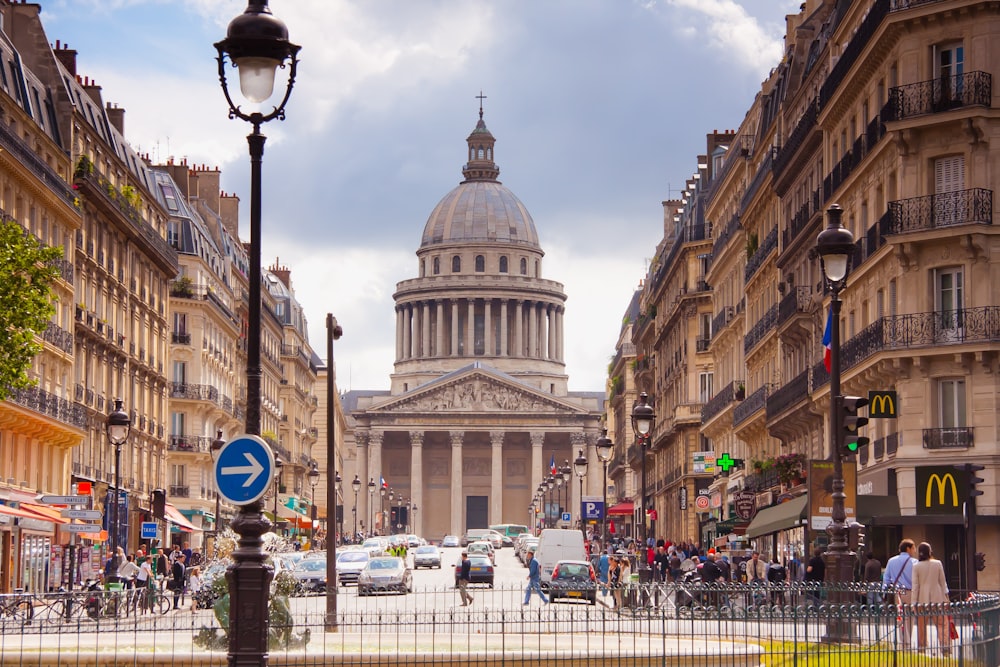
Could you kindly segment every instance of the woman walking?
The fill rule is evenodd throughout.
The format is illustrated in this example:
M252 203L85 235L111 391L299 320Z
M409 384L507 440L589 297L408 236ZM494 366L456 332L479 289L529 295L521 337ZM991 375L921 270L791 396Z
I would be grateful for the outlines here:
M946 614L938 614L932 613L937 605L945 605L949 603L949 592L942 563L933 557L931 546L926 542L921 542L917 548L918 562L913 565L912 584L912 599L917 615L917 649L928 648L927 626L930 621L936 627L937 639L944 655L950 655L950 617Z

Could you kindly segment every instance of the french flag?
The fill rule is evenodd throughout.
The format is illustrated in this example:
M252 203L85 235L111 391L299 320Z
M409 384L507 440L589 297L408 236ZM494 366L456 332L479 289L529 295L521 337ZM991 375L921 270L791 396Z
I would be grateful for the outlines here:
M387 482L385 481L384 477L380 475L380 483L382 488L388 488Z
M828 316L824 335L822 340L824 347L824 365L828 373L831 372L832 345L832 308L828 312Z
M553 476L554 475L558 473L558 470L554 456L554 452L553 454L550 461L550 472Z

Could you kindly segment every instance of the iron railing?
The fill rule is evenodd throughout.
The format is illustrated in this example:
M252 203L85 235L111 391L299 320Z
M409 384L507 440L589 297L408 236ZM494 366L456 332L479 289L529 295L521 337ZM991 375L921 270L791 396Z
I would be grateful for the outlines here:
M54 395L36 387L21 389L11 389L7 399L11 402L75 427L86 430L88 423L87 408L82 405Z
M757 389L738 405L734 408L733 415L733 425L734 427L747 419L755 413L765 407L768 390L768 385L764 385Z
M208 453L210 449L212 438L205 436L183 435L171 435L169 440L168 447L169 451Z
M766 397L766 414L768 421L793 406L803 402L808 399L808 377L809 373L807 369Z
M991 74L989 72L973 71L891 88L889 92L890 107L888 117L884 120L900 120L926 114L939 113L953 109L971 106L989 106L992 98Z
M65 330L51 321L46 324L46 328L42 335L43 340L52 344L67 353L72 354L74 341L72 333Z
M927 428L923 429L923 447L926 449L943 449L968 448L974 446L973 427L951 427L949 428Z
M890 216L883 233L889 235L966 224L980 224L991 225L993 221L993 213L992 190L975 188L964 190L946 192L889 202L889 210Z
M788 291L779 303L778 310L778 324L780 325L797 313L803 313L807 312L811 303L812 289L810 286L798 286L787 289Z
M777 326L778 316L778 304L773 304L755 324L751 330L744 336L744 351L746 355L772 330Z
M725 409L729 405L735 401L735 397L736 385L734 380L724 387L703 406L701 413L701 420L703 424L710 420Z
M778 241L777 226L765 237L763 242L748 260L745 269L745 283L749 281L760 268L763 264L765 259L778 247Z
M818 98L813 98L794 129L778 152L772 164L772 171L776 177L782 173L816 125L818 114Z

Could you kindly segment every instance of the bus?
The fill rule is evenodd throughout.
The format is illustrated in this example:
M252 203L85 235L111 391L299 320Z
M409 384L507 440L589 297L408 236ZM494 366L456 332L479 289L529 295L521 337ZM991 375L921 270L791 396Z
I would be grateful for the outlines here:
M520 534L530 532L527 526L519 524L500 524L489 526L489 529L498 532L501 536L505 536L514 541Z

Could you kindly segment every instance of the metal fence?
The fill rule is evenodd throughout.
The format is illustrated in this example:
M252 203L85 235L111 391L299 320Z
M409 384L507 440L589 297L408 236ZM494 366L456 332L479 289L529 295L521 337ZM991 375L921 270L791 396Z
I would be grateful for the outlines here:
M534 595L529 606L522 605L523 588L473 588L474 603L462 608L452 588L361 598L352 589L339 589L336 631L325 628L326 597L319 596L272 600L269 662L273 665L456 665L542 665L564 662L644 667L648 665L725 665L903 667L922 665L996 667L1000 662L1000 594L979 593L949 605L903 609L880 600L883 590L854 586L841 589L799 586L630 585L619 591L582 589L579 597L545 605ZM0 601L0 665L62 665L78 667L117 665L226 665L226 637L213 610L145 611L128 607L126 596L98 594L96 615L65 604L71 598L86 607L86 596L4 596Z

